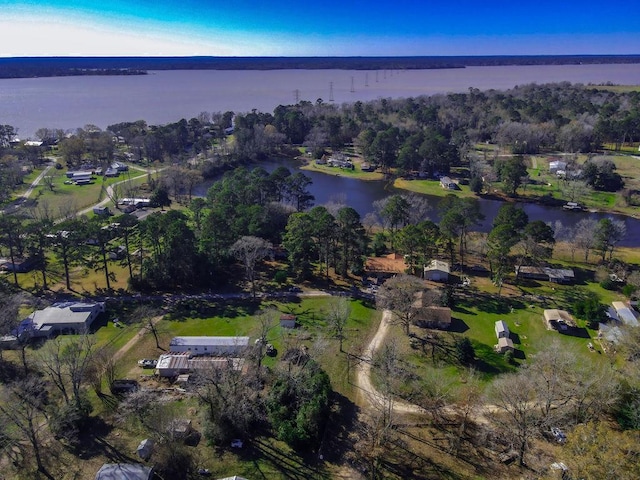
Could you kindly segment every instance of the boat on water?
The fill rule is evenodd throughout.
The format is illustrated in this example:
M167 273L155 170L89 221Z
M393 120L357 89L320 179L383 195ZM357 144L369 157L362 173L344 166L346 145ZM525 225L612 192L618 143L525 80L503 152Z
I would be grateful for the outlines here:
M578 203L576 202L567 202L566 204L561 207L565 210L572 211L583 211L584 207Z

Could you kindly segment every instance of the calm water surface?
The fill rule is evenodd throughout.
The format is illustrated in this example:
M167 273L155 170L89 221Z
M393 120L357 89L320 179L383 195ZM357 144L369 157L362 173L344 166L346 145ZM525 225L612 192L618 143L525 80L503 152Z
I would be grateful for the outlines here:
M202 111L222 111L247 112L253 109L270 113L278 104L295 104L296 98L314 102L320 98L329 103L332 95L335 103L372 100L380 98L395 98L466 91L471 87L482 89L505 89L524 84L553 82L637 84L640 80L640 64L623 65L505 66L454 69L388 71L310 70L238 71L156 71L144 76L121 76L67 77L0 80L0 123L14 125L22 138L29 138L40 127L71 129L93 124L103 128L114 123L144 119L150 124L164 124L195 116Z
M396 193L407 193L390 186L386 181L364 181L346 177L329 175L318 172L302 170L313 182L309 189L316 199L314 205L323 205L329 203L338 203L347 205L355 209L363 219L366 214L374 212L373 203ZM573 227L579 220L588 216L597 220L607 217L624 221L628 233L619 245L623 246L640 247L640 220L631 217L601 213L577 212L566 211L559 208L527 203L519 204L527 214L530 221L554 222L558 220L566 227ZM493 221L497 214L499 209L504 203L500 201L480 198L481 210L485 217L484 221L474 227L474 231L489 232ZM274 160L258 164L270 172L279 166L285 166L293 171L297 171L299 163L289 160ZM429 213L430 220L439 222L437 206L442 197L425 195L432 207ZM197 187L195 191L196 195L205 196L207 190L214 181L208 181Z

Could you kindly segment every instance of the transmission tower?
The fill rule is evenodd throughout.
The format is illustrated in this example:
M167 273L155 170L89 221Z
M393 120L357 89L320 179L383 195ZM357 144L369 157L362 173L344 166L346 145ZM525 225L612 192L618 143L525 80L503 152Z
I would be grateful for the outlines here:
M299 89L295 89L294 92L295 104L297 105L299 103L300 97L300 91Z
M351 80L351 85L350 92L353 93L355 92L354 83L354 78L352 75Z
M368 87L369 86L368 77L368 73L366 73L365 76L365 87Z
M329 87L330 90L329 95L329 101L332 102L334 101L333 88L333 82L330 82Z

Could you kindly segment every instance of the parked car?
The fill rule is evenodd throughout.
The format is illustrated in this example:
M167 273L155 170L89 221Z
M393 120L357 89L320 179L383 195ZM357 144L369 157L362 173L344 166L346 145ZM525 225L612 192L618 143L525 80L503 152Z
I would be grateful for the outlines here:
M564 432L559 428L555 427L551 427L551 433L555 440L559 443L564 443L566 440L566 436Z
M231 442L231 447L234 448L243 448L243 441L240 439L233 439Z
M138 361L138 365L143 368L155 368L157 364L157 360L153 359L142 359Z

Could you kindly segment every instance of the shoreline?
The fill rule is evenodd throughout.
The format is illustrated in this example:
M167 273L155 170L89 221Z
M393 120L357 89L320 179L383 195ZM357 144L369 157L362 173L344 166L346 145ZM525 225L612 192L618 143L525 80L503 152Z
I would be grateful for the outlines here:
M301 163L298 168L303 171L311 171L330 176L340 176L362 181L388 181L395 188L404 192L438 197L443 198L451 194L464 198L474 198L505 203L523 203L561 209L568 201L554 199L550 202L541 201L546 197L523 195L513 197L497 192L491 192L476 194L471 191L434 189L428 192L406 188L405 183L414 181L400 176L382 173L378 171L372 172L357 171L353 175L347 170L334 167L316 166L314 160L301 156L289 157L293 161ZM580 212L594 214L608 214L622 216L637 220L640 219L640 213L627 212L613 208L601 208L585 207ZM357 160L353 163L358 166L361 162Z

